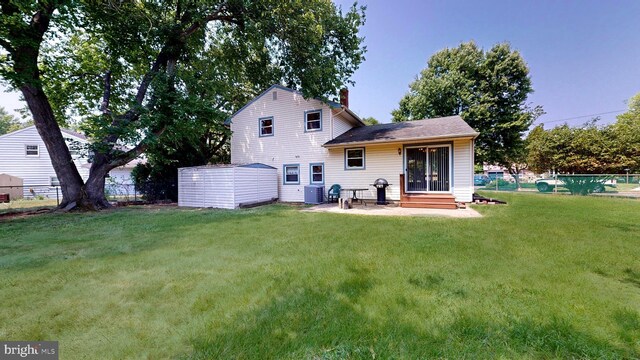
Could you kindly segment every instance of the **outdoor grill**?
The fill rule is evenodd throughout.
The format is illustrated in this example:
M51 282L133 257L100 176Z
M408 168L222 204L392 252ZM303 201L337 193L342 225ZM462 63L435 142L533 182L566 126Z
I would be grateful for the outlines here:
M386 199L386 188L390 185L386 179L382 178L377 178L372 185L373 186L377 188L377 200L376 204L379 205L385 205L387 204Z

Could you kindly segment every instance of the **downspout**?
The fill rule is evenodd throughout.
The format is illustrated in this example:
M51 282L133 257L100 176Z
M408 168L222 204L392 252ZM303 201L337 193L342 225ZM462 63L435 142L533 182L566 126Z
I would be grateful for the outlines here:
M334 128L333 113L331 109L331 107L329 107L330 123L330 140L333 140L334 136L333 137L334 132Z

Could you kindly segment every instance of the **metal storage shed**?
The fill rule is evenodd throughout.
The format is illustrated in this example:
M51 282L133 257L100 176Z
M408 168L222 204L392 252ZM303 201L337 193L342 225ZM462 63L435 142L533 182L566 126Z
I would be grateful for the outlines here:
M232 209L247 205L276 200L278 196L277 168L260 163L239 165L213 165L183 168L178 169L178 205L188 207L208 207Z

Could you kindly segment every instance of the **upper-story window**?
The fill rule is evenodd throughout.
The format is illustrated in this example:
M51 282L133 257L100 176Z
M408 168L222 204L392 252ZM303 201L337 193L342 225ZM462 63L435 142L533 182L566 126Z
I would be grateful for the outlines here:
M361 169L365 169L365 152L364 148L354 148L350 149L345 149L345 169L350 170Z
M25 155L27 156L34 157L38 157L39 155L39 145L25 145Z
M262 137L269 136L273 136L274 134L274 121L273 117L268 117L264 118L260 118L259 121L259 136Z
M305 111L305 132L316 131L322 131L322 110L313 110L311 111Z

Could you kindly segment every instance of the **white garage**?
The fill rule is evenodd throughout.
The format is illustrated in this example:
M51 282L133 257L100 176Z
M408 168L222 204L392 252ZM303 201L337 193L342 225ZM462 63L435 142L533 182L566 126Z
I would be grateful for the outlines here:
M231 209L272 201L278 199L278 181L276 168L259 163L239 165L212 165L183 168L178 169L178 205L188 207L207 207Z

